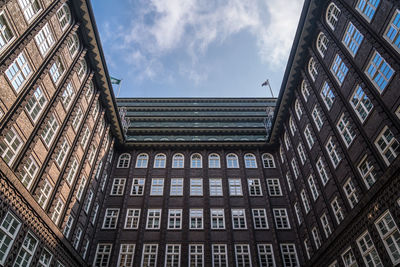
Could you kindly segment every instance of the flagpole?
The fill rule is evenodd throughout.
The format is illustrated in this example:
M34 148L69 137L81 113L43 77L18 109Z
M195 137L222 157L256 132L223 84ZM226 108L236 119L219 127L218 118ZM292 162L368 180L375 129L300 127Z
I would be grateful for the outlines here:
M267 78L268 83L267 83L269 87L272 97L274 97L273 92L268 79Z
M118 90L117 97L119 97L120 89L121 89L121 85L122 79L119 83Z

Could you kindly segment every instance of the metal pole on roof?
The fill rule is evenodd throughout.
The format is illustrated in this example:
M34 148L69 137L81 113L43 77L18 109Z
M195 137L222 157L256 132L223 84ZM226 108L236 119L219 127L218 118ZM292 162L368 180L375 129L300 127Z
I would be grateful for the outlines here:
M274 95L271 87L269 81L269 79L267 79L264 83L263 82L261 86L268 86L270 90L271 96L274 97Z

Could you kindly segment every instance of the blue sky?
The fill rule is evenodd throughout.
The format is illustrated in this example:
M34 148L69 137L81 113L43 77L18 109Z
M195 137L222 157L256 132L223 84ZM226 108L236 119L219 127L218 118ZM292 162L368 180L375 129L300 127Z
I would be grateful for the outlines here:
M304 0L120 0L116 1L104 0L97 0L92 3L110 75L122 79L120 97L270 97L269 89L260 86L268 77L270 81L275 95L277 97Z

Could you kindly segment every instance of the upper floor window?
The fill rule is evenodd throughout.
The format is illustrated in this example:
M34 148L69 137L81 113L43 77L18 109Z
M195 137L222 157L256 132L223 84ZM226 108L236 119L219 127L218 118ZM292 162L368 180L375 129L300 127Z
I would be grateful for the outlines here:
M329 84L325 81L324 83L320 94L328 110L330 110L333 105L334 99L335 101L335 96Z
M351 248L350 246L342 255L343 263L344 261L344 266L347 267L358 266L357 261Z
M341 12L339 8L333 3L331 3L328 7L326 15L326 21L332 30L334 30L336 26Z
M262 160L264 169L265 168L275 168L275 164L274 159L272 155L268 153L266 153L262 155Z
M191 155L191 168L202 168L202 156L200 154L196 153Z
M309 149L311 149L314 143L315 142L311 132L312 131L309 123L308 125L307 123L307 125L304 131L304 136L305 134L306 139Z
M373 108L374 107L372 103L368 97L365 93L363 89L360 85L357 85L352 96L350 100L351 105L356 113L361 122L364 122L367 117Z
M173 159L172 169L173 168L184 168L184 155L179 153L180 154L174 154Z
M353 57L356 55L359 48L362 42L364 37L356 27L350 22L349 22L345 33L342 41L350 53Z
M0 264L4 264L7 257L17 236L21 226L21 222L19 221L15 215L13 215L9 210L4 217L1 223L0 228L0 234L2 237L2 252L0 255Z
M318 73L315 60L313 59L315 58L310 58L308 66L308 70L311 77L313 81L315 81L318 74Z
M397 8L394 15L385 32L384 37L395 49L396 51L400 53L400 10L398 9Z
M319 131L320 131L323 125L323 121L319 110L317 106L318 105L315 105L312 112L312 116L316 126L318 130Z
M248 153L249 154L245 154L244 158L245 162L245 167L248 168L257 168L256 157L255 158L254 154Z
M324 57L326 52L329 41L324 33L320 32L317 38L317 44L316 42L318 52L319 52L322 57Z
M356 135L355 132L352 127L349 118L344 114L342 114L338 122L337 127L338 130L342 138L346 145L346 147L349 147L353 141Z
M80 81L82 81L84 78L87 72L87 64L85 59L82 59L79 63L77 74Z
M70 147L70 145L67 139L68 138L64 138L59 150L58 154L56 156L55 160L58 166L61 168L65 160L66 156L69 151Z
M166 155L164 154L157 154L155 157L154 164L154 168L165 168L166 164Z
M301 86L301 91L305 101L307 102L310 95L309 88L305 80L303 80Z
M64 31L66 28L71 22L71 13L69 8L67 4L63 4L57 11L56 13L61 29Z
M14 38L14 34L9 24L5 14L4 13L4 12L0 14L0 51L10 43Z
M330 158L332 163L335 168L337 167L341 160L341 157L337 150L337 146L335 142L334 142L332 137L330 137L325 147L327 152L328 152Z
M358 0L358 2L356 6L356 10L369 22L371 21L374 16L375 13L380 2L380 0Z
M47 102L47 98L46 97L43 93L40 87L37 87L34 91L33 95L29 98L25 107L26 110L33 121L36 121L39 116L43 110Z
M18 177L23 185L27 188L30 189L31 185L39 170L39 167L35 159L31 156L25 160L24 163L23 167L19 170L20 174Z
M332 210L333 210L337 223L338 224L340 224L344 219L344 215L343 210L338 201L338 197L335 197L331 203Z
M365 69L365 73L381 94L386 87L394 74L394 70L392 68L383 58L376 50L374 54L368 64L367 68Z
M359 164L357 168L364 181L365 184L368 189L375 183L377 177L376 172L374 167L368 159L366 156Z
M227 164L227 168L239 168L238 158L236 154L231 153L226 156Z
M53 112L48 120L43 129L41 136L46 146L49 147L52 142L59 127L59 124L56 117Z
M295 244L287 243L285 244L280 244L280 248L284 264L284 266L298 266L300 265L298 259Z
M23 145L23 144L22 140L13 127L11 127L0 142L0 154L4 161L10 166L19 152Z
M366 231L357 239L357 243L362 255L364 261L366 265L381 266L383 266L378 253L371 238L370 234Z
M70 105L75 94L75 91L71 82L69 82L66 87L63 91L61 96L61 100L63 104L64 108L68 109Z
M36 34L35 39L36 43L39 48L41 55L44 56L46 55L50 48L55 42L53 35L50 28L49 23L46 23L40 31Z
M390 165L396 158L400 153L400 146L398 141L394 136L394 135L390 129L386 126L381 132L375 141L375 144L384 160L387 165Z
M131 155L127 153L124 153L119 156L117 168L128 168L130 163L131 157Z
M18 56L11 64L8 68L5 73L13 88L17 93L19 92L27 79L28 79L32 72L31 67L29 63L26 59L24 52L21 52Z
M42 10L41 4L40 4L39 0L18 0L18 2L23 12L25 18L28 23L32 21L35 16Z
M209 155L209 168L220 168L220 158L218 154L217 154L214 153Z
M335 78L339 84L341 86L348 72L348 68L343 61L341 57L337 54L336 55L334 61L333 61L330 69Z
M302 111L300 102L297 98L295 102L295 110L298 120L300 120L303 112Z
M59 81L61 77L64 73L65 71L65 67L62 59L61 56L57 56L55 59L54 63L51 65L50 70L50 75L54 83L60 82Z
M78 37L77 33L73 33L68 39L67 41L67 45L69 53L72 59L76 55L79 49L80 45L79 41L79 37Z
M400 233L398 228L389 210L388 209L375 223L375 225L378 230L380 236L384 243L386 249L394 265L400 263L400 244L399 237Z
M147 168L148 164L148 155L144 153L137 155L136 166L134 167L139 168Z
M289 126L292 136L294 136L296 131L297 130L292 116L290 116L289 121Z
M353 182L351 178L349 178L345 183L343 186L343 189L345 193L351 207L352 209L358 202L358 194Z

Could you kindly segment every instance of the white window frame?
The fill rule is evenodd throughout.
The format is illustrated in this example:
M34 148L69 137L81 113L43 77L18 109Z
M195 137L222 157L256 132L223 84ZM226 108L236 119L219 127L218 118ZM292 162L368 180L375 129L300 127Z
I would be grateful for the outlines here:
M222 178L210 178L209 181L209 195L212 196L223 196Z
M288 214L286 208L274 208L273 211L274 218L276 229L280 230L287 229L291 229L291 227Z
M139 266L144 266L153 267L157 266L158 250L158 244L145 244L144 243L142 252L141 265Z
M400 145L394 134L392 132L387 126L385 126L376 139L374 143L387 166L389 166L397 157L400 153ZM388 155L390 155L390 158L388 158Z
M393 264L394 265L400 263L400 257L396 259L394 258L393 254L393 250L391 250L391 248L396 250L396 253L399 254L400 252L400 245L398 240L396 241L394 236L395 234L399 235L399 229L389 210L386 210L375 222L375 227L376 227L381 238ZM388 244L388 240L390 240L391 244L392 245Z
M107 208L104 214L104 218L102 226L102 229L116 229L118 222L120 210L119 208Z
M182 213L183 215L182 209L168 209L168 224L167 229L170 230L178 230L182 229Z
M247 229L246 214L245 209L231 209L232 221L232 226L234 230L243 230Z
M132 208L128 208L126 214L124 229L138 229L138 228L140 221L141 209Z
M268 229L268 221L267 216L266 209L252 209L252 215L253 219L254 229Z
M148 158L149 160L148 154L144 153L142 153L137 156L135 168L147 168L148 166Z
M160 229L161 221L162 210L160 209L148 209L147 214L146 229L149 230L155 230Z
M225 210L223 209L210 209L210 221L211 229L214 230L220 230L225 229Z
M190 196L203 196L203 179L201 178L190 178Z

